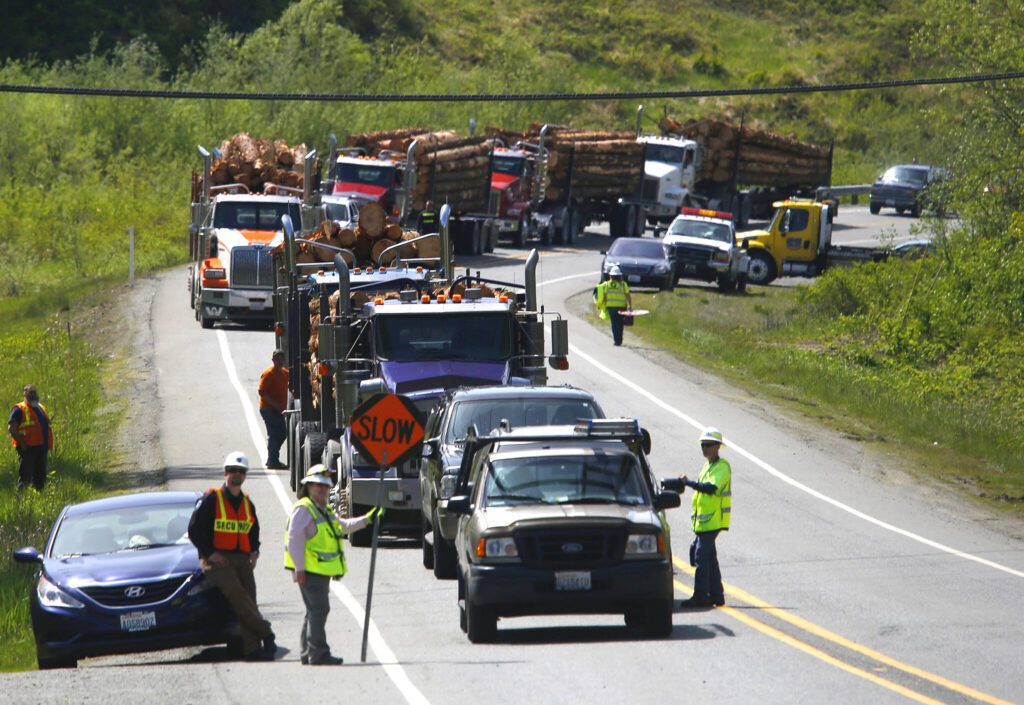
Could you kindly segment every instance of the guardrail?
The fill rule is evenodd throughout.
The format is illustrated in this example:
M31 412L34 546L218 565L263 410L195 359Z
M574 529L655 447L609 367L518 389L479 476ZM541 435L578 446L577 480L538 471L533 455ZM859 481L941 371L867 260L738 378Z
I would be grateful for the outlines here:
M859 201L859 196L868 194L871 187L870 183L861 185L834 186L826 187L819 187L816 191L816 198L819 200L830 198L840 198L844 196L850 196L852 205L857 205Z

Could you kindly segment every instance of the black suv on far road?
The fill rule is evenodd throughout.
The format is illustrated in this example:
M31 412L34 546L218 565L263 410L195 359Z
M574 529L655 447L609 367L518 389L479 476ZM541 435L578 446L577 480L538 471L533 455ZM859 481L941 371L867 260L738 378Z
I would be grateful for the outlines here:
M914 217L919 217L925 205L930 205L927 194L945 174L945 170L927 165L907 164L890 167L872 186L869 195L869 209L871 214L878 214L883 207L893 207L899 215L907 211Z
M604 418L604 413L589 392L568 386L493 386L461 389L450 391L430 414L425 426L425 443L419 469L421 496L423 544L423 565L441 579L456 578L456 563L454 546L456 518L447 513L447 502L454 488L469 427L474 426L478 434L485 435L498 428L503 420L513 427L559 424L574 424L580 419Z

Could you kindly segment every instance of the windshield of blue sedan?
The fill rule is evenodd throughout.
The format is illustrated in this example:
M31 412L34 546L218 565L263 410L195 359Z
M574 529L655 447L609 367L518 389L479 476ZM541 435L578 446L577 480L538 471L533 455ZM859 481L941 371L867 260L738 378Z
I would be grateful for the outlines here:
M590 453L570 456L542 456L530 455L519 458L495 459L488 466L483 489L483 503L487 506L506 506L526 504L613 504L639 505L646 503L646 496L636 460L632 455L621 453Z
M613 243L607 254L622 257L636 257L658 259L662 259L666 257L664 247L660 241L650 240L643 240L636 238L618 238Z
M591 419L599 417L593 402L583 399L527 398L523 399L478 400L457 402L446 430L444 442L449 444L464 440L471 425L475 425L478 434L487 435L499 426L502 420L507 420L512 427L575 424L578 419Z
M195 508L195 503L182 503L127 507L67 516L62 520L57 530L50 552L50 556L89 555L107 553L125 550L138 550L163 545L188 542L187 532L189 520Z
M511 358L512 350L513 319L507 312L481 313L425 313L402 315L380 315L375 318L376 354L381 359L392 361L462 360L485 361L503 361Z

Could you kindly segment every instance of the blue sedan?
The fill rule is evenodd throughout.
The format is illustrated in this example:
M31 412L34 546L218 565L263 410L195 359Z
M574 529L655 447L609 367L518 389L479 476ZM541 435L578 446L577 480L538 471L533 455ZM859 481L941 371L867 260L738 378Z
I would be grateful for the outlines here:
M39 669L76 667L78 659L91 656L139 652L196 645L221 644L236 640L237 626L221 593L204 579L196 550L187 537L188 521L201 494L197 492L152 492L123 495L66 506L55 521L43 553L31 547L14 551L15 561L39 565L36 584L29 598Z

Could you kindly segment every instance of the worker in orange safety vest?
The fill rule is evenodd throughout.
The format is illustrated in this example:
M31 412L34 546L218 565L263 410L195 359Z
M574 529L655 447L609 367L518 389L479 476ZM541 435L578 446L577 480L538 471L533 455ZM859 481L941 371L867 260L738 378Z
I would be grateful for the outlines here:
M53 449L53 434L50 420L45 408L40 402L36 385L28 384L23 389L23 401L14 406L9 416L8 428L12 443L19 456L19 470L18 491L30 484L39 492L43 489L47 475L48 452Z

